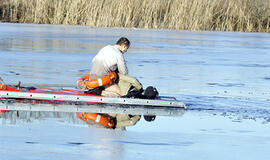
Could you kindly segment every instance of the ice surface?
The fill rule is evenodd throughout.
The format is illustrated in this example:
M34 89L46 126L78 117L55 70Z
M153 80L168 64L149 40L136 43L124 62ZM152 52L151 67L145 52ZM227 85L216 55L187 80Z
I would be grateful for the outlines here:
M129 74L138 78L145 87L152 85L156 87L161 95L174 96L186 103L189 109L182 116L176 117L157 117L154 122L149 123L141 119L134 127L128 127L126 131L116 131L89 127L75 118L74 114L56 113L14 112L2 114L0 120L0 148L1 160L12 159L128 159L227 159L243 159L248 160L259 159L264 160L269 159L270 137L270 72L270 33L208 32L111 28L93 28L78 26L48 25L18 24L0 23L0 54L1 58L0 69L0 75L6 83L16 84L19 80L25 85L75 88L77 79L89 72L91 60L101 47L110 44L114 44L117 39L122 36L128 37L132 44L128 53L124 55L129 69Z

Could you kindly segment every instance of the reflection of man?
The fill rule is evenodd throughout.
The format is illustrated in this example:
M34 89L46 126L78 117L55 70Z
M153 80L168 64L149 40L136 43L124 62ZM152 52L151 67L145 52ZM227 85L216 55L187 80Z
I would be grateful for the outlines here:
M125 127L129 126L133 126L134 125L139 121L141 117L140 115L136 115L122 114L117 114L115 118L116 118L116 124L115 129L121 130L125 130Z
M136 116L125 114L110 114L92 113L76 113L76 116L80 119L87 123L90 126L94 126L98 128L109 128L116 129L116 128L124 130L125 127L127 126L131 126L136 124L136 122L140 120L140 116Z
M80 119L87 123L89 126L93 126L99 128L110 128L118 130L125 130L126 128L126 127L135 125L141 118L141 116L139 115L121 114L106 114L88 113L76 113L76 116ZM149 122L150 122L154 121L156 116L146 115L144 115L144 119ZM110 124L114 124L112 125L108 125L108 121Z
M122 114L118 114L112 115L111 113L111 116L115 116L115 120L116 124L115 129L119 130L123 130L127 129L124 127L132 126L136 124L141 118L141 116L139 115ZM149 122L150 122L154 121L156 116L154 115L144 115L144 119Z

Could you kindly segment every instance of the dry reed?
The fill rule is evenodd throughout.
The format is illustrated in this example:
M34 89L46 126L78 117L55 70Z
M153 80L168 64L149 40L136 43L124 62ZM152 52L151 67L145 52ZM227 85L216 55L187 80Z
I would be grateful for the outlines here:
M185 30L206 30L229 31L258 32L270 32L270 0L117 0L119 1L111 0L0 0L0 21L5 22L31 23L46 24L59 24L86 25L94 27L125 27L148 28L161 28Z

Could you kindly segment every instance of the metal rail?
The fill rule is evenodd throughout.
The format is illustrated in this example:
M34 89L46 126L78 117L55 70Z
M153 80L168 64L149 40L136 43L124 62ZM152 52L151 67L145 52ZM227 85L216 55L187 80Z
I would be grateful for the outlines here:
M86 105L86 104L81 105L71 104L37 104L33 102L22 103L18 103L14 100L15 101L9 100L3 100L3 98L0 102L0 110L6 110L13 111L11 110L24 111L37 111L68 112L80 112L101 113L111 113L122 114L143 115L147 115L168 116L180 116L184 114L185 110L181 109L182 108L177 108L150 106L133 105L107 104L90 104Z
M100 103L105 104L123 104L127 105L146 106L156 106L169 107L174 108L172 107L178 108L182 108L186 109L185 103L177 101L173 100L174 101L160 100L141 99L123 98L114 98L106 97L86 96L76 95L56 94L38 93L24 92L4 91L0 91L0 97L3 98L10 98L19 99L17 98L26 99L32 99L53 100L65 101L80 102Z

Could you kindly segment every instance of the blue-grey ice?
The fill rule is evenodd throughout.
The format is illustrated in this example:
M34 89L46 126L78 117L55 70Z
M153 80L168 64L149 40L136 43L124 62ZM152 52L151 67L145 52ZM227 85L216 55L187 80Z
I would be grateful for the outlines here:
M256 159L269 160L270 135L270 33L215 32L131 29L119 28L92 28L84 26L46 25L0 23L0 75L6 83L15 84L21 81L23 85L29 86L33 85L55 87L75 88L77 79L89 72L91 60L100 48L108 44L113 44L120 36L127 36L131 41L131 48L125 56L130 74L140 80L144 87L154 85L162 96L173 96L187 104L188 109L182 116L172 117L157 117L155 121L150 123L141 119L135 126L127 127L127 131L119 131L90 127L80 121L71 113L10 112L2 114L0 118L0 160L61 159L69 160L78 159L193 159L201 159L214 160L218 159L231 160L239 159L252 160Z

